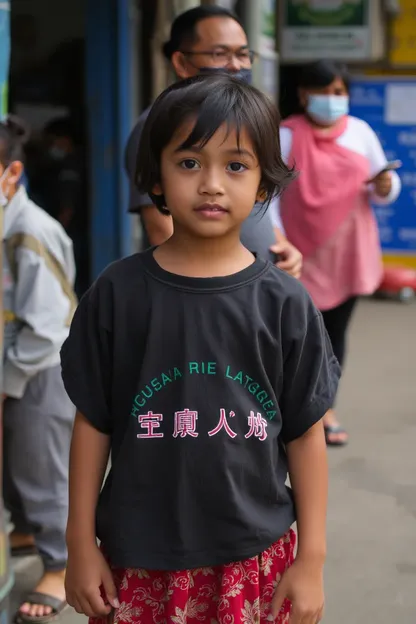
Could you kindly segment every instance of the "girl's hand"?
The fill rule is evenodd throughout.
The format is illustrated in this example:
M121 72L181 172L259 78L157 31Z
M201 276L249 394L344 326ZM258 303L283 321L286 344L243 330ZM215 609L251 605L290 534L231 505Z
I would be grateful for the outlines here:
M324 605L323 572L323 565L300 560L296 559L292 565L285 573L279 583L272 601L272 607L270 621L275 621L283 604L285 599L291 600L292 606L289 620L289 624L318 624L323 617Z
M68 560L65 585L67 601L77 612L91 618L109 615L113 608L117 609L120 605L117 597L117 593L110 568L96 544L86 547L80 544L70 550ZM101 587L107 600L106 603L101 593Z

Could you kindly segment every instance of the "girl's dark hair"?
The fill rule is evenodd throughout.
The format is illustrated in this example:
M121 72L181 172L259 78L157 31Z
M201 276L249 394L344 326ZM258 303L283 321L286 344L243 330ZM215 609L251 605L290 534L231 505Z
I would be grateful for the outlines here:
M4 120L0 121L0 161L3 167L8 167L13 161L24 161L24 154L23 147L29 137L29 130L25 123L17 117L13 115L8 115Z
M280 116L276 107L271 100L257 89L229 75L216 74L208 76L201 75L175 83L162 93L155 102L146 121L140 141L136 172L136 181L141 191L146 192L162 213L168 214L164 197L153 193L153 188L162 181L160 168L162 151L170 142L175 132L190 118L195 118L195 125L181 147L185 149L192 146L204 146L224 122L230 129L235 129L237 134L237 145L243 128L249 133L261 170L260 189L265 195L264 205L267 207L272 198L280 193L294 176L293 170L288 168L282 159L279 135Z
M165 57L170 60L174 52L182 49L183 47L192 46L197 40L196 28L199 22L207 18L216 17L230 18L236 21L241 25L240 21L236 15L223 7L213 5L203 6L195 7L180 14L174 21L171 28L170 39L163 46L162 50Z
M344 83L348 90L350 80L347 68L345 64L336 62L329 60L320 60L303 66L299 72L298 86L306 89L311 88L323 88L329 86L336 78L340 78Z

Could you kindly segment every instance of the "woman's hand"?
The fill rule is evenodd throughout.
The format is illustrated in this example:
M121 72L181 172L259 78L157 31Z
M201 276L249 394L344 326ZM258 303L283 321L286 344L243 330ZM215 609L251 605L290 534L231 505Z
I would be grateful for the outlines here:
M69 553L65 584L67 601L78 613L83 614L90 618L108 616L113 609L119 608L117 593L110 568L96 544L85 547L85 544L79 544L69 549ZM103 589L103 596L100 590ZM102 596L106 597L106 602Z
M289 624L317 624L322 620L324 609L323 568L323 563L317 563L310 561L296 559L290 568L286 571L277 587L275 594L272 601L272 607L271 614L268 619L275 622L285 599L291 601L292 605Z
M373 179L374 189L375 193L380 197L387 197L390 193L392 189L392 177L391 172L387 171L381 173Z

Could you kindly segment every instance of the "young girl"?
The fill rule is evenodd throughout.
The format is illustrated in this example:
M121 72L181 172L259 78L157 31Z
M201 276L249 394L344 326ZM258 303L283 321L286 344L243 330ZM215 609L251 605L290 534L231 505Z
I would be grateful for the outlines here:
M11 537L12 554L18 556L37 552L42 557L44 575L34 591L26 597L18 613L18 620L28 622L46 622L56 616L66 604L65 599L64 579L67 556L65 538L68 505L67 498L69 449L75 410L65 392L60 373L60 349L68 334L76 302L72 287L74 278L74 262L71 242L59 223L30 201L20 181L23 173L22 146L25 132L20 122L13 117L0 123L0 205L4 211L3 265L4 349L3 409L4 416L4 496L6 507L10 510L14 527Z
M68 602L78 611L105 623L110 615L117 624L265 622L315 624L322 618L327 476L325 441L321 421L335 394L340 373L320 317L302 286L272 265L253 256L240 242L240 228L256 200L268 202L292 176L280 158L278 114L273 104L257 90L225 75L181 81L164 92L155 103L144 128L137 169L139 183L163 213L169 211L174 221L174 235L161 246L112 264L100 277L81 302L62 352L63 377L68 392L78 409L73 436L70 475L70 509L67 537L69 556L66 584ZM293 564L295 536L290 527L297 519L300 548ZM99 494L111 449L112 470ZM284 485L289 470L293 493Z

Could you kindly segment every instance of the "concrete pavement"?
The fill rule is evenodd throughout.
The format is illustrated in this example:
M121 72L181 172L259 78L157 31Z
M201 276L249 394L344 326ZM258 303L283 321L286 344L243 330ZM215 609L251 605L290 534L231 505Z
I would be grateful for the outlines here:
M339 399L339 416L350 432L351 440L346 449L330 449L331 486L328 525L329 549L326 571L327 610L325 620L329 624L416 624L416 316L416 304L405 305L387 301L368 301L361 302L354 318L348 362ZM33 559L20 561L17 570L17 581L12 599L15 607L40 573L39 563ZM64 624L77 624L85 620L69 611L61 618Z

